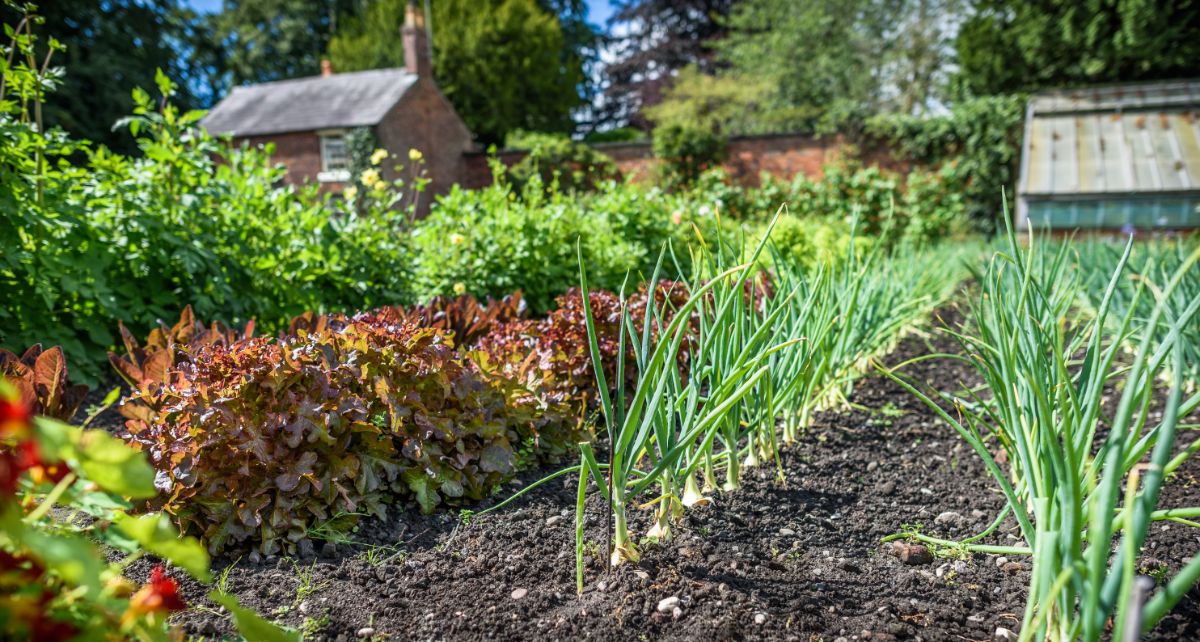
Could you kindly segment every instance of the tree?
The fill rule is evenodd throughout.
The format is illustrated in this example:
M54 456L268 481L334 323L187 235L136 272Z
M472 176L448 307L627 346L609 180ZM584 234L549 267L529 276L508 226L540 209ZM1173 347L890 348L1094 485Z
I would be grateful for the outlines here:
M230 83L235 85L314 75L319 73L321 59L333 34L338 30L338 22L356 14L358 2L353 0L225 0L223 11L212 17L213 38L226 53L223 63Z
M640 111L661 101L674 73L691 64L704 73L713 73L716 68L714 43L726 33L725 21L735 0L623 0L617 3L618 9L609 22L610 33L618 34L609 38L609 50L614 59L604 67L605 85L603 89L603 100L595 116L597 123L619 125L630 124L647 129L648 123Z
M975 0L972 17L965 22L955 42L960 69L955 78L956 87L962 94L979 96L1052 87L1123 81L1149 80L1195 76L1200 69L1200 5L1193 0L1130 0L1119 2L1092 0L1059 3L1028 0Z
M434 74L438 84L482 144L502 143L507 132L515 129L567 133L573 130L571 112L582 103L580 87L585 78L583 56L570 51L559 16L545 7L567 5L566 1L544 5L535 0L439 0L432 4ZM344 71L404 65L403 49L399 34L407 0L381 0L372 4L360 18L348 20L329 44L329 55L336 71Z
M171 77L185 79L191 74L186 61L179 52L187 25L196 17L189 11L181 9L175 0L115 0L100 3L93 0L57 0L41 4L38 11L45 21L38 30L61 41L68 49L52 58L52 65L66 68L62 84L49 96L45 109L45 121L48 126L60 126L78 139L87 139L125 153L136 151L134 141L125 132L113 133L114 122L129 113L133 106L131 91L137 87L153 87L156 69L161 68ZM20 17L13 8L0 4L0 22L15 26ZM194 96L183 91L177 101L185 105L195 104Z
M775 120L791 129L814 129L827 114L855 113L875 113L882 104L884 80L884 53L887 49L887 32L894 13L888 5L897 4L875 0L816 0L800 3L783 0L746 0L734 8L729 21L730 34L719 46L722 60L728 63L728 73L736 77L765 79L772 85L767 107L780 114Z
M774 87L770 81L761 77L741 77L729 74L709 75L694 67L683 68L676 76L661 103L645 108L644 113L655 124L656 138L658 129L665 127L692 127L715 133L752 134L776 132L787 128L789 118L785 110L775 109L771 103Z

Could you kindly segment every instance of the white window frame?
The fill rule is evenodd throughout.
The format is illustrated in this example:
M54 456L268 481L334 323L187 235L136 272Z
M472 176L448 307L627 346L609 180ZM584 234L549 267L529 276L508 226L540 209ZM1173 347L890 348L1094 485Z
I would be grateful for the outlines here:
M345 148L345 130L327 130L317 132L320 140L320 154L321 170L317 176L318 182L347 182L350 178L348 166L348 158ZM343 167L330 167L330 151L327 146L332 139L340 139L343 151Z

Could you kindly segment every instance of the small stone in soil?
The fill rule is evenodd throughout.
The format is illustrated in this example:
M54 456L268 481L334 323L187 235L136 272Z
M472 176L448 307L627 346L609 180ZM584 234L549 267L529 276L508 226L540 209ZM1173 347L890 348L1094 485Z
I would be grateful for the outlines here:
M935 524L942 525L956 525L962 521L962 515L953 511L944 511L936 516L934 520Z
M363 627L357 631L357 636L360 638L369 638L375 634L375 629L370 627Z
M1026 569L1026 567L1023 563L1017 562L1006 562L1001 568L1001 570L1007 573L1014 574L1018 573Z
M675 596L670 596L659 601L657 605L657 611L663 613L668 613L679 607L680 601L679 597Z
M893 546L893 553L899 558L902 563L909 565L922 565L932 563L933 559L932 555L924 545L909 543L897 541Z
M759 612L754 615L754 620L756 624L761 625L765 623L767 619L767 614Z
M555 515L546 519L545 522L547 526L552 526L556 524L564 518L560 515Z
M1016 640L1016 635L1012 631L1006 628L1002 627L998 627L995 631L994 637L998 640L1008 641L1009 640Z
M790 528L784 528L779 529L779 535L784 536L792 536L796 535L796 531Z
M524 598L528 594L528 590L524 588L517 588L512 591L511 596L512 599L517 600Z

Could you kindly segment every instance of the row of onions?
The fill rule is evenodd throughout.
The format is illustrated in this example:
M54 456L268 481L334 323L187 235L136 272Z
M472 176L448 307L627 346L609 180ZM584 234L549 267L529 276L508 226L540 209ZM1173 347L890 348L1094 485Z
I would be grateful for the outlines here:
M848 247L845 258L806 269L784 262L769 243L773 221L762 241L750 251L736 252L700 241L691 258L687 301L674 310L654 309L637 328L626 312L614 382L606 381L592 311L586 308L590 347L601 393L601 421L608 448L607 458L598 456L591 443L580 444L580 463L558 474L579 474L576 526L577 586L583 591L585 499L590 488L604 497L610 526L608 557L612 566L639 559L638 545L629 527L629 511L636 507L653 508L655 517L645 536L661 542L670 537L671 527L687 508L710 502L712 492L736 490L746 469L772 464L782 478L781 446L797 439L815 409L843 401L851 383L868 369L871 358L890 349L900 336L953 293L966 273L963 259L979 252L975 246L946 246L932 249L900 248L867 252ZM667 265L680 265L667 247L650 281L656 283ZM626 370L636 368L636 384L626 389ZM580 270L584 302L588 301L586 270ZM625 362L626 345L632 348L632 362ZM729 255L745 259L734 265Z
M1185 375L1197 349L1195 333L1200 324L1200 296L1179 297L1180 287L1193 278L1200 247L1178 256L1168 273L1158 261L1145 262L1136 274L1129 271L1132 241L1116 254L1093 249L1081 260L1074 246L1033 239L1021 244L1010 228L1006 245L978 275L971 326L956 335L963 348L961 355L930 355L961 359L974 367L986 384L986 389L930 396L888 372L942 417L978 454L1007 502L1004 510L985 532L957 543L913 532L898 535L958 549L1032 557L1031 583L1020 640L1098 640L1106 634L1128 640L1153 627L1200 577L1199 555L1149 596L1153 582L1136 576L1136 560L1153 521L1169 520L1197 526L1200 508L1159 508L1162 484L1200 445L1200 439L1173 455L1182 419L1200 407L1200 394L1189 394ZM1023 545L1004 546L985 543L1010 514L1015 519ZM1098 295L1093 280L1103 255L1110 263ZM1091 314L1077 314L1080 298L1092 302ZM946 400L953 402L953 413L942 408ZM1116 400L1106 399L1114 388L1120 392Z
M1138 285L1153 288L1168 282L1200 241L1200 237L1189 237L1138 243L1127 261L1128 278L1121 279L1112 293L1109 318L1116 322L1132 310L1135 322L1144 322L1150 318L1158 299L1150 291L1138 296ZM1091 239L1077 244L1076 262L1080 275L1084 307L1093 312L1098 308L1107 289L1109 278L1122 255L1121 247L1112 243ZM1172 322L1193 301L1200 297L1200 270L1186 271L1173 292L1165 298L1166 306L1156 325L1139 324L1143 331L1153 332L1160 341L1170 330ZM1200 322L1182 326L1184 381L1189 390L1195 391L1200 384ZM1136 348L1136 341L1126 344L1129 351Z

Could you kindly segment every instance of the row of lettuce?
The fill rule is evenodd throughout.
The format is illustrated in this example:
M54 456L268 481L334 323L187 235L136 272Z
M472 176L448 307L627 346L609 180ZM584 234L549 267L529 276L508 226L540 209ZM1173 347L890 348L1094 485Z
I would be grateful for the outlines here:
M263 149L233 149L196 126L201 112L183 113L144 92L137 92L135 113L123 123L137 139L141 154L126 157L72 138L57 130L41 131L23 102L11 101L12 113L0 114L0 286L7 294L0 306L0 345L15 351L38 341L63 346L79 378L94 383L102 376L105 351L120 342L114 330L117 320L143 334L190 302L199 316L239 326L251 318L273 333L303 311L353 311L459 293L496 298L521 289L534 310L542 314L576 281L575 240L580 239L596 285L615 291L628 272L647 274L663 241L691 239L697 226L709 237L760 236L766 221L783 202L792 209L778 227L777 242L788 257L806 259L843 250L853 219L865 235L885 232L889 243L909 237L932 240L961 232L960 176L951 170L896 176L871 168L839 165L822 180L766 181L756 189L735 188L719 171L704 174L692 185L673 190L606 179L579 190L554 179L503 171L494 186L478 190L457 189L437 199L430 216L416 222L411 203L425 183L419 149L401 159L373 153L350 198L283 184L283 172ZM382 180L383 170L401 162L408 166L396 180ZM161 90L168 99L173 87L163 77ZM9 78L10 91L24 85Z

